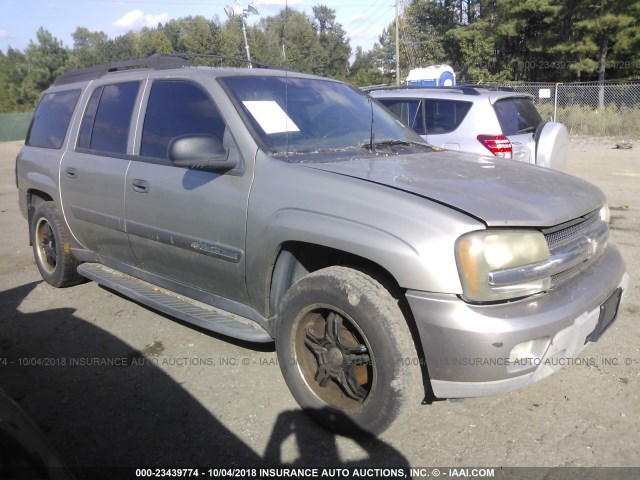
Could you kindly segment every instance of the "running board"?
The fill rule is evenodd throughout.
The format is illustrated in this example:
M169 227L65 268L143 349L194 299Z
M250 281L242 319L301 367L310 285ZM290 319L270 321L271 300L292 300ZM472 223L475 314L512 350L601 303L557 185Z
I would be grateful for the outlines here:
M273 342L273 338L260 326L252 320L230 313L159 287L147 282L97 263L83 263L76 268L79 274L138 302L164 313L214 332L245 341L263 343Z

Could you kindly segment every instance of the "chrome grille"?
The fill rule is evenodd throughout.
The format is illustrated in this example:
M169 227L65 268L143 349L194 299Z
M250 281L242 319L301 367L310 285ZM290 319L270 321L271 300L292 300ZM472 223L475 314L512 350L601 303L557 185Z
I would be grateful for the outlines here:
M577 255L584 255L585 261L552 275L551 280L552 288L560 285L581 272L589 266L603 251L608 239L608 225L600 221L599 212L597 211L575 221L571 222L552 229L543 230L552 257L560 258L570 252Z
M585 268L585 264L589 264L589 261L582 262L583 263L558 274L551 276L551 286L552 288L562 283L575 275Z
M599 215L597 211L590 214L580 221L564 228L560 225L559 229L554 229L551 231L543 231L550 250L555 246L566 242L589 231L599 219Z

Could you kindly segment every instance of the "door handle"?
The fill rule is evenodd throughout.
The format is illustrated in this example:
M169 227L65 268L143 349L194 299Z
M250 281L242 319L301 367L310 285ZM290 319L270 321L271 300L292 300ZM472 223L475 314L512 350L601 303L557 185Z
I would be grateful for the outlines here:
M145 193L149 192L150 188L150 185L148 181L140 179L134 179L132 182L133 190L136 192L141 193Z
M78 177L77 169L72 167L67 167L65 172L67 177L71 179L74 179Z

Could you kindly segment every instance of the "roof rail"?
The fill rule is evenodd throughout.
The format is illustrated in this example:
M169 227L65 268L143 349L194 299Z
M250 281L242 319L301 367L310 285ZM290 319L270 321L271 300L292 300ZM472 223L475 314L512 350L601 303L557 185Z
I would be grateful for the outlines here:
M191 63L183 59L173 58L168 58L164 55L157 54L146 58L137 59L110 63L72 70L64 73L56 80L55 85L59 85L100 78L102 76L112 72L130 70L140 68L147 68L155 70L173 68L177 68L191 65Z
M425 89L439 91L444 91L462 93L466 95L472 95L476 96L481 94L474 86L460 85L452 86L430 86L408 85L401 85L397 86L382 86L367 87L363 88L364 92L394 90L404 90Z
M229 60L248 64L252 67L263 68L276 69L277 67L270 66L253 60L249 60L242 58L222 55L212 54L179 54L156 54L163 57L174 58L205 58L214 59Z
M459 86L463 87L476 88L480 88L493 91L497 91L514 92L517 90L512 86L501 86L494 84L464 84Z
M54 85L62 85L76 82L96 79L113 72L144 68L158 70L194 66L188 59L190 58L204 58L230 60L248 64L260 68L271 68L261 63L234 57L210 54L155 54L145 58L115 62L77 69L66 72L59 76Z

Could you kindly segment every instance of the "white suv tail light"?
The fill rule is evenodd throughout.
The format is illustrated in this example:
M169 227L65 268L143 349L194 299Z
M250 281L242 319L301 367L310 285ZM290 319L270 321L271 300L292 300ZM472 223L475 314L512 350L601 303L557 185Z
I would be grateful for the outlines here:
M494 155L494 156L506 158L512 158L512 145L508 138L502 135L478 135L476 139Z

